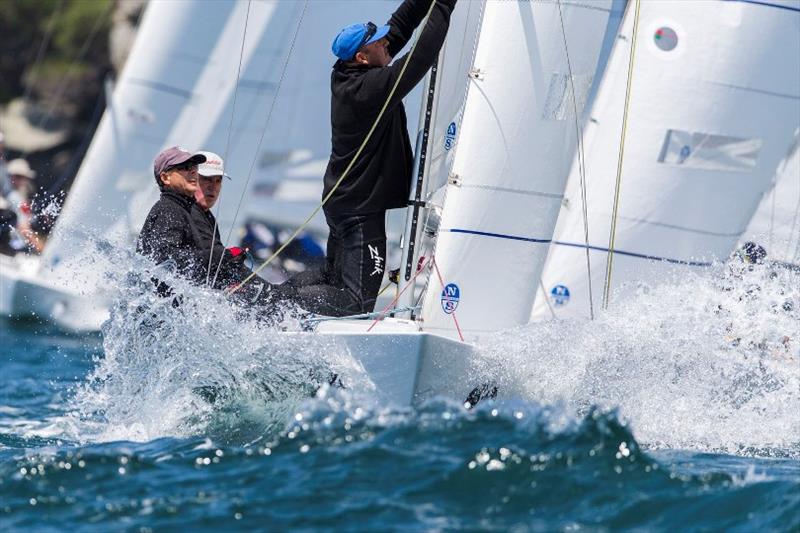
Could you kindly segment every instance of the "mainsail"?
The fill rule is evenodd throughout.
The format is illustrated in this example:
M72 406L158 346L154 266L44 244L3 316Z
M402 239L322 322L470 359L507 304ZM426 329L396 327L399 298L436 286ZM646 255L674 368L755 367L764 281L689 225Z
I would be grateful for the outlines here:
M576 145L576 125L596 72L612 2L525 2L488 0L485 4L474 60L468 75L469 87L460 128L450 129L458 143L446 190L439 226L432 270L422 309L423 329L454 337L471 336L528 322L538 279L555 223Z
M785 155L800 115L800 9L796 2L751 2L706 0L689 2L642 2L633 73L614 250L609 290L631 282L655 283L676 268L699 267L727 258L745 229L778 164ZM619 145L635 10L629 8L587 128L585 159L591 277L596 307L608 277L605 269L611 227ZM556 316L589 316L590 306L578 162L573 167L543 279L544 291L540 293L533 318Z

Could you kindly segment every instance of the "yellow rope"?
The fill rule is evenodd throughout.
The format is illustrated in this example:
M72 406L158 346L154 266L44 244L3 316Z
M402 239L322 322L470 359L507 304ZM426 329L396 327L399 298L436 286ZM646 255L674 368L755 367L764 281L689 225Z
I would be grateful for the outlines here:
M620 192L628 114L630 103L630 99L632 84L632 79L637 39L640 7L640 0L636 0L634 18L631 48L629 60L624 108L616 177L615 192L609 241L606 269L606 277L603 296L603 308L607 310L608 306L611 284L612 268L616 231L616 227L620 197Z
M306 227L329 200L349 173L355 163L360 156L377 127L397 89L416 48L422 29L414 42L405 62L402 67L400 72L379 113L361 145L345 170L329 192L320 203L305 220L283 244L265 261L239 284L226 292L230 295L237 291L280 255L283 251L300 233ZM431 0L431 4L421 25L423 29L437 1Z

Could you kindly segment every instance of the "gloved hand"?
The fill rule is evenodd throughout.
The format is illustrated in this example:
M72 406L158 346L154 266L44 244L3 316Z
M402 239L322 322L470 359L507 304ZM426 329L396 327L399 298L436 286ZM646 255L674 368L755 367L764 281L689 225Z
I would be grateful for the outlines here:
M246 248L234 247L230 247L225 250L225 254L228 259L239 264L243 264L247 257L248 250Z

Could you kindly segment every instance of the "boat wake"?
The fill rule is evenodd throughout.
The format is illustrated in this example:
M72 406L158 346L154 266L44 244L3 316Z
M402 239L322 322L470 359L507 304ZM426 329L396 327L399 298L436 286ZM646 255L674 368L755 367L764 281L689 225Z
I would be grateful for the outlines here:
M246 309L231 302L220 292L194 286L161 267L154 267L141 257L130 257L133 265L117 282L118 291L107 322L103 326L103 357L97 359L95 368L73 396L72 410L82 421L80 440L120 440L143 441L165 436L185 436L208 432L226 436L239 442L283 426L301 400L311 397L322 386L342 386L343 379L351 384L362 372L358 364L336 345L312 335L287 336L284 332L300 330L296 309L287 307L267 316L259 309ZM161 298L152 292L151 276L166 282L173 293Z

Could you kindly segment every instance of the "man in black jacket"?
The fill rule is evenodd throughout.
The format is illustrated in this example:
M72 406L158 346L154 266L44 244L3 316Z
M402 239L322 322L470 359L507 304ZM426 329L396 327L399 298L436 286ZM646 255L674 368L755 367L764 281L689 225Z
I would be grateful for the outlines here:
M204 275L207 258L203 258L196 244L196 240L191 221L191 209L195 202L194 195L197 188L198 177L197 166L206 160L204 155L192 154L178 147L171 147L161 152L154 160L154 176L161 192L161 196L151 209L140 232L137 243L137 252L148 257L157 264L173 261L178 274L186 278L199 281Z
M401 78L383 116L359 157L323 208L330 232L327 248L327 266L323 277L324 285L301 287L299 291L305 302L316 301L319 305L304 305L310 310L338 316L373 311L385 268L386 248L385 217L387 209L405 207L408 202L412 177L413 153L407 130L407 121L402 99L421 81L436 59L445 39L456 0L405 0L393 14L387 24L379 28L371 23L353 25L343 29L333 42L332 50L339 59L334 66L331 79L331 105L332 149L324 180L323 198L331 192L364 141L397 80ZM390 65L391 60L409 41L431 6L435 2L430 17L422 30L413 56L405 55Z

